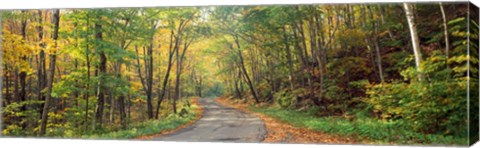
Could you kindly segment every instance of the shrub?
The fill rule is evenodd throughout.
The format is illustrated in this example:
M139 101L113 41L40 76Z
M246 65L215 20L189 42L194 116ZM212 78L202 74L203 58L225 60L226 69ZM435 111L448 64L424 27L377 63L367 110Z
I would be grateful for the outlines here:
M280 91L275 93L274 95L274 99L278 105L282 108L290 108L294 105L297 98L296 97L293 93L290 93L288 89L283 89Z
M367 89L366 94L369 96L364 101L372 107L374 112L380 113L383 120L401 120L406 122L406 125L418 132L431 133L436 133L462 135L466 135L467 121L467 94L466 90L467 86L464 77L450 77L456 74L449 68L445 68L445 57L441 55L435 54L424 61L421 66L423 73L419 73L413 66L401 72L406 81L404 82L396 81L389 83L371 85L367 85ZM421 75L421 80L416 76Z

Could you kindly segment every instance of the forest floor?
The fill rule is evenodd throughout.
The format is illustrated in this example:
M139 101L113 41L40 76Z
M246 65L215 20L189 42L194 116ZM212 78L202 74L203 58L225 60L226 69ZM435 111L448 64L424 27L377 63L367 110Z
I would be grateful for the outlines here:
M249 109L250 103L241 103L222 97L220 97L215 100L221 104L230 107L235 108L242 111L256 116L262 119L265 124L267 132L266 138L262 141L269 143L300 143L317 144L321 143L330 144L375 144L366 140L358 138L341 136L338 135L328 134L322 132L294 126L267 115L261 113L255 112Z

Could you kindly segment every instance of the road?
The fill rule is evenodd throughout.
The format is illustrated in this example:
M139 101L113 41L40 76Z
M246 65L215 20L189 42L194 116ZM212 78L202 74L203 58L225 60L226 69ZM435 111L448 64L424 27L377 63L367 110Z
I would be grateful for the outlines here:
M198 101L205 111L202 118L190 126L180 130L174 133L152 138L151 140L171 141L188 142L239 142L254 143L261 142L266 134L265 126L260 118L241 112L235 109L223 106L215 102L215 99L209 98L203 98Z

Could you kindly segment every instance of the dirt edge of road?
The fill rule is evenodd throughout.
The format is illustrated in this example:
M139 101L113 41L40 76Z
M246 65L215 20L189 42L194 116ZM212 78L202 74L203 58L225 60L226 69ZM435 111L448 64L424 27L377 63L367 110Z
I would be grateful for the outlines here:
M219 104L237 109L243 112L254 115L260 118L264 122L266 129L265 127L267 133L264 137L263 142L270 143L292 143L315 144L366 144L366 141L359 141L353 138L347 137L343 137L324 133L317 131L311 130L304 128L295 127L289 124L269 116L256 112L252 111L248 109L248 103L236 103L229 99L221 97L215 99Z
M188 127L196 122L200 119L202 118L204 111L202 106L198 103L198 99L200 99L201 98L196 98L192 100L192 104L194 104L198 106L198 107L196 110L198 113L194 119L174 129L166 130L162 131L159 133L148 135L143 135L132 139L137 140L145 140L150 139L156 137L158 137L169 134L174 133L184 128Z

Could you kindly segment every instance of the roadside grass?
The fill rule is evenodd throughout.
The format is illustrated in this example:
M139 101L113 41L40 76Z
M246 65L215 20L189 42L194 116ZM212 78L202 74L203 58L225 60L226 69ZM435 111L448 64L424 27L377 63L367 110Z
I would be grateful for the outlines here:
M189 113L183 117L173 114L170 115L165 118L163 118L156 120L150 120L132 125L128 129L111 132L98 134L85 135L80 138L84 139L130 139L142 136L156 134L162 132L162 131L173 130L183 125L188 123L196 118L197 114L201 114L198 109L200 107L192 103L190 107L184 107Z
M312 109L305 111L299 111L291 109L284 109L277 107L257 107L252 105L248 108L253 111L265 114L297 127L301 127L326 133L333 134L337 134L341 136L351 136L360 139L367 139L375 143L382 144L400 144L419 145L423 144L434 145L467 145L468 141L468 137L462 137L448 136L437 134L424 134L415 132L403 126L401 122L385 121L380 120L367 117L363 117L360 115L355 115L356 119L348 119L344 117L316 117L314 114L316 110Z

